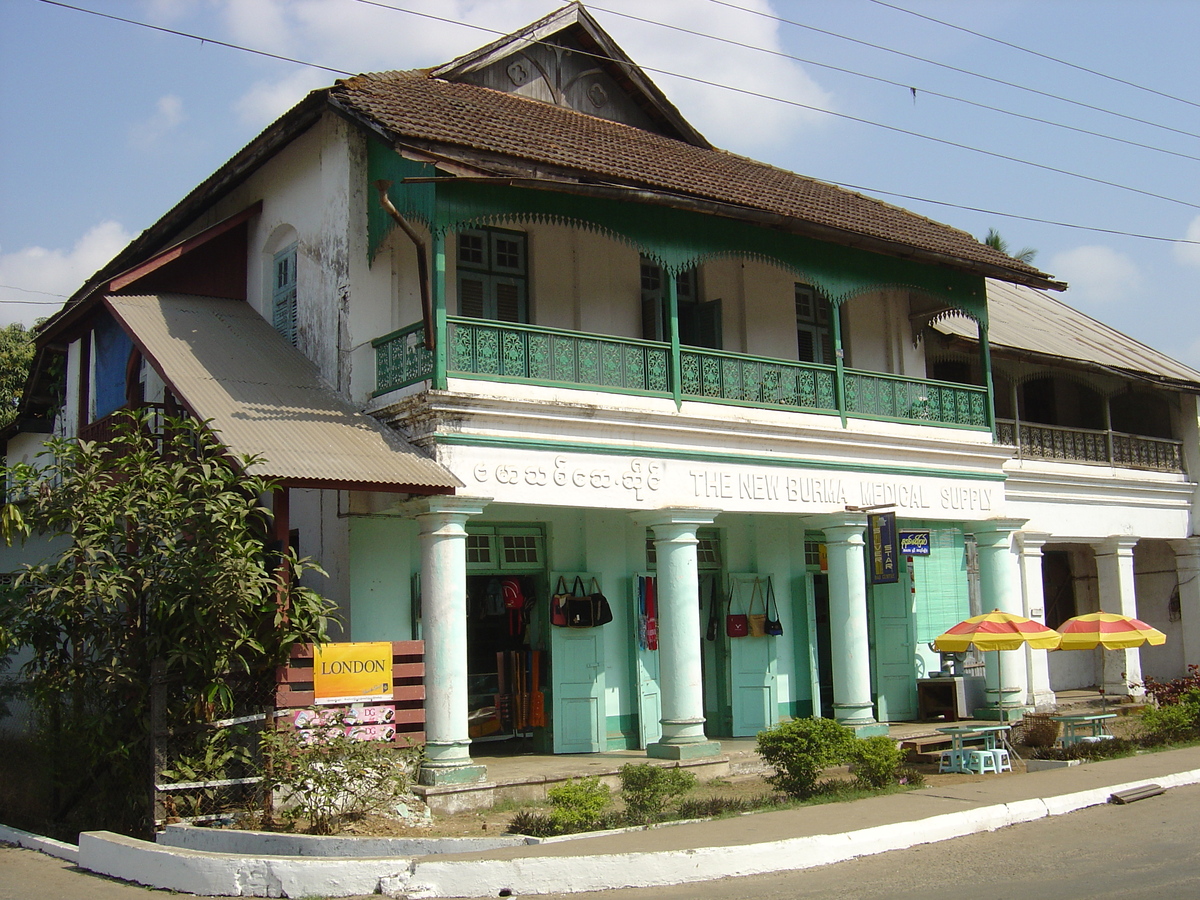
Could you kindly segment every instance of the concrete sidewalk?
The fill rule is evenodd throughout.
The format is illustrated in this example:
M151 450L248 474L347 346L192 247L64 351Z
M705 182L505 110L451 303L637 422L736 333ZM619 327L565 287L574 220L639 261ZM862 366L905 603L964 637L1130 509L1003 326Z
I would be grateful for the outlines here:
M1113 792L1152 783L1168 788L1200 782L1200 746L1015 776L1007 776L856 801L570 839L477 852L403 858L293 857L181 850L102 833L81 835L77 864L91 871L165 888L207 895L300 896L315 894L346 896L379 892L398 897L478 897L601 890L622 887L646 887L800 869L1003 827L1104 803Z

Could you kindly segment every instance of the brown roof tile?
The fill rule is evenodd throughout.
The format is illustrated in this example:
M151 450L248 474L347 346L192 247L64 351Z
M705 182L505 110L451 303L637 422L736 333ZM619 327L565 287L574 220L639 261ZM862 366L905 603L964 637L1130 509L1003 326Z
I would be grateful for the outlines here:
M430 78L424 70L366 74L338 82L330 91L334 99L347 108L376 122L393 135L449 145L554 167L611 183L632 185L766 212L975 264L1006 269L1018 281L1048 281L1050 277L977 241L969 234L879 200L721 150L711 150L551 104L482 87Z

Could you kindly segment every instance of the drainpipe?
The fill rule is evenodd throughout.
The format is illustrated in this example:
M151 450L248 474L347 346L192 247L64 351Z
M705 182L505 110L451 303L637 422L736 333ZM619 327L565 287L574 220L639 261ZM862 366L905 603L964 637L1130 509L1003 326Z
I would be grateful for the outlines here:
M432 351L436 349L436 334L434 326L433 304L431 298L427 257L427 249L421 237L407 222L392 203L387 193L393 182L385 180L379 180L374 183L378 191L381 206L402 229L414 244L417 252L418 271L426 349Z
M682 405L681 348L676 273L663 266L662 271L667 300L669 337L671 348L671 374L673 398L678 412Z
M848 412L846 402L844 354L841 321L841 306L831 304L830 318L833 330L835 375L835 402L840 413L842 429L846 429L848 422Z

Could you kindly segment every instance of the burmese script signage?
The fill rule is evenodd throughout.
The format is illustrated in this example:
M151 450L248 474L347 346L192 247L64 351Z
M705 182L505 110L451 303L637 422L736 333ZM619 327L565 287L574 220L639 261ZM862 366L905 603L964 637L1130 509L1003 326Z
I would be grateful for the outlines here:
M474 492L501 502L530 503L587 508L649 509L676 506L720 509L725 511L818 514L842 511L849 507L893 507L901 517L952 520L985 519L1003 515L1003 482L997 478L954 477L953 473L925 475L910 465L911 475L807 468L803 466L716 462L510 448L451 445L441 448L446 463ZM1001 474L998 468L988 476Z
M904 556L931 556L931 536L929 531L925 530L920 531L902 530L899 533L899 553Z
M314 669L313 676L315 703L319 705L346 704L393 700L393 656L391 642L320 643L314 647Z

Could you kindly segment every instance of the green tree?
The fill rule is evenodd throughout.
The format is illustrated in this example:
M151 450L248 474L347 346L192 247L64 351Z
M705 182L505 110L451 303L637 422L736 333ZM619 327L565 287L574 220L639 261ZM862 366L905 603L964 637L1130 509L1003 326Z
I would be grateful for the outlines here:
M1031 265L1038 252L1035 248L1026 247L1014 253L1010 253L1007 242L996 229L989 229L983 243L1021 262Z
M34 345L31 333L21 323L13 323L0 329L0 428L7 426L15 419L34 355Z
M190 419L157 420L144 413L130 413L107 443L52 439L34 465L18 464L7 469L12 501L0 517L6 538L34 535L54 539L55 552L43 563L26 567L17 580L12 603L2 613L9 643L28 647L33 656L22 669L44 734L52 744L70 748L71 760L52 775L60 789L58 820L64 820L81 797L102 798L116 809L124 798L127 821L108 825L135 830L146 822L151 674L170 681L177 706L169 711L174 724L209 720L232 708L235 683L273 684L273 672L295 643L323 641L331 603L297 582L304 570L320 568L290 551L267 552L271 516L258 499L276 487L270 481L244 475L249 460L232 460L208 428Z

